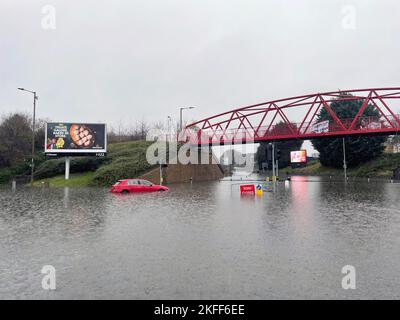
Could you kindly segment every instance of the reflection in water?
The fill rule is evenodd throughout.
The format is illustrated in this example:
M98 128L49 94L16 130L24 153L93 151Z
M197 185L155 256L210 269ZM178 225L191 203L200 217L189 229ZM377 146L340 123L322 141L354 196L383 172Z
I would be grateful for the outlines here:
M314 183L309 183L306 181L306 177L299 177L291 183L292 192L291 193L292 215L295 227L298 231L303 232L310 232L311 227L313 218L312 216L313 212L312 206L312 199L316 192L317 192L315 186L319 187L320 186Z
M10 187L0 190L0 298L131 298L135 299L196 298L256 299L277 298L400 298L400 259L398 253L400 242L400 185L383 183L332 182L317 178L294 177L289 185L281 182L260 197L240 197L239 187L233 187L231 181L172 185L169 192L123 196L110 194L107 189L85 188L18 189L13 193ZM360 275L356 290L351 292L341 289L341 268L347 264L354 265ZM58 282L56 291L49 293L41 289L41 267L47 263L56 267Z
M68 209L70 204L69 195L69 187L64 187L64 208L67 209Z

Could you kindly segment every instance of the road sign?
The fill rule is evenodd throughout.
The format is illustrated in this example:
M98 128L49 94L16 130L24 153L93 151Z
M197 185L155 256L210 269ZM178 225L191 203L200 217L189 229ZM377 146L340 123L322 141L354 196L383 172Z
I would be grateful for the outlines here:
M256 187L256 195L261 196L262 196L263 192L263 186L260 184L259 183Z
M252 184L248 184L250 185L241 185L240 187L240 191L241 195L255 195L255 186Z

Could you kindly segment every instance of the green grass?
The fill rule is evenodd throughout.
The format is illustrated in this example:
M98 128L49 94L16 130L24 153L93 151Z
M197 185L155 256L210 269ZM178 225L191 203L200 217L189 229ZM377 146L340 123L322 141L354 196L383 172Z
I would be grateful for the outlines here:
M129 142L117 143L108 146L108 152L107 156L103 158L89 157L75 157L71 158L71 180L65 181L64 177L65 163L64 159L51 159L46 161L39 166L35 174L37 182L35 185L41 185L45 182L49 182L51 186L57 187L66 186L76 187L91 186L108 186L118 180L127 177L136 177L145 173L154 167L147 162L146 157L146 149L154 142L140 141L133 141Z
M356 177L377 177L388 178L393 176L393 170L400 166L400 154L384 154L376 159L372 160L357 167L348 169L348 175ZM288 172L289 174L312 175L330 175L335 176L343 174L343 168L335 168L325 167L321 165L319 161L310 161L306 167L297 169L287 168L281 169L281 172Z
M154 142L142 141L135 141L131 142L113 144L109 146L109 152L107 156L107 162L100 166L96 171L89 185L103 186L107 186L120 179L140 176L155 167L155 166L148 163L146 159L146 154L147 148Z
M50 187L85 187L89 186L92 179L94 175L94 172L88 172L86 173L79 173L71 174L69 180L65 180L65 176L64 175L60 175L53 177L39 180L35 181L34 186L42 186L47 182L48 182Z
M366 176L375 177L392 177L394 169L400 167L400 154L385 154L380 157L364 164L361 166L352 170L352 175L359 177L368 177Z
M322 164L318 161L310 161L307 165L306 167L298 168L294 169L290 167L282 169L281 168L281 172L287 172L290 174L311 175L334 175L342 173L342 169L325 167L321 165Z
M153 142L139 141L128 142L112 144L108 146L108 153L105 158L85 157L76 157L71 159L71 175L70 180L65 181L64 176L64 159L54 159L45 161L38 166L35 176L36 186L40 186L47 182L53 187L65 187L108 186L118 180L123 178L140 176L155 167L147 163L146 156L146 150ZM400 154L384 154L378 158L370 161L356 168L350 168L348 172L350 176L361 177L391 177L394 169L400 166ZM330 168L324 167L317 161L310 161L307 166L303 168L293 169L289 167L281 169L279 172L284 173L304 175L328 175L337 176L343 174L343 169L339 168ZM6 168L0 169L0 183L5 183L15 176L17 172Z

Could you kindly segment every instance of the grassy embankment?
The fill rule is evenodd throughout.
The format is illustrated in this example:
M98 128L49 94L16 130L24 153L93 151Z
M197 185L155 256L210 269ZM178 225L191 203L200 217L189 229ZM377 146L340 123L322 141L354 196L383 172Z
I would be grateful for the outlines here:
M36 180L34 183L35 186L41 186L46 182L47 182L53 187L83 187L90 186L94 175L94 172L88 172L84 173L79 173L71 174L69 180L65 180L65 179L64 175L59 175L51 178Z
M64 176L65 163L63 159L54 159L48 160L41 164L38 168L35 175L36 179L35 185L40 186L47 182L52 186L57 187L69 186L74 187L99 186L109 186L117 180L122 178L135 177L141 175L154 167L146 162L146 149L153 142L139 141L132 141L134 142L118 143L109 145L107 157L103 158L89 157L81 157L71 158L71 173L70 180L65 181Z
M129 177L136 177L143 174L153 168L146 160L146 149L152 142L138 141L133 142L119 143L109 145L107 157L103 158L89 157L79 157L71 159L71 173L70 180L65 181L64 176L65 163L63 159L52 159L41 163L37 168L35 176L37 186L42 186L45 182L49 182L50 186L58 187L69 186L74 187L97 186L108 186L119 179ZM377 177L388 178L392 176L393 170L400 165L400 154L385 154L380 157L370 161L356 168L349 168L348 172L349 176L360 177ZM341 176L343 173L343 169L323 167L318 161L312 161L306 167L297 169L287 168L281 169L281 174L288 173L292 175L296 174L303 175L324 175ZM9 181L11 175L13 174L9 168L0 169L0 179L2 176L8 181L0 181L0 183Z
M392 177L394 169L400 166L400 154L383 154L382 156L376 159L370 161L357 167L348 169L349 176L358 177L363 177L388 178ZM311 161L306 167L294 169L290 168L286 168L281 170L282 173L287 172L290 174L308 175L312 175L337 176L343 175L343 169L339 168L331 168L322 166L319 161Z

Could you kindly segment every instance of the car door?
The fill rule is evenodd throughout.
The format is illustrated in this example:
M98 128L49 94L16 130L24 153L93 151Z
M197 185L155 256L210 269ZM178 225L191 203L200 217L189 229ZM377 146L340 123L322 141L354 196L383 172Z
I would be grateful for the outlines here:
M144 193L145 192L150 192L154 190L152 190L153 188L153 184L150 182L146 180L139 180L139 182Z
M129 180L127 184L128 186L129 192L140 192L140 190L141 186L139 185L137 180L130 180L130 182Z

